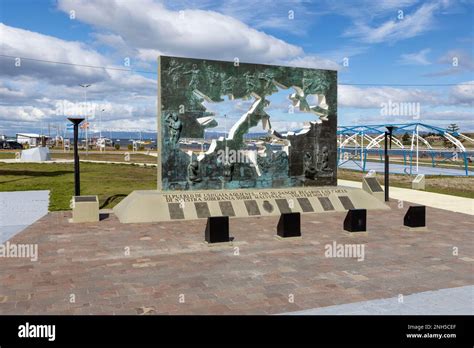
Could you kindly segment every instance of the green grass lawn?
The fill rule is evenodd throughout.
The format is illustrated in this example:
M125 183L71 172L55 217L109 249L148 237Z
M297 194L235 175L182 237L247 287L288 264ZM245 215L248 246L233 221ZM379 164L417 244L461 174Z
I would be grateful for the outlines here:
M143 153L134 153L129 150L129 161L125 161L125 154L111 151L106 152L102 153L90 153L87 155L81 151L80 154L80 160L87 160L102 161L123 162L144 163L157 164L157 158L152 156L147 155ZM69 152L51 152L51 156L52 160L63 159L73 160L73 152L71 151ZM21 150L4 150L0 152L0 159L15 159L15 152L21 152Z
M15 152L12 152L0 151L0 159L14 159L15 157Z
M81 161L82 160L107 161L118 162L127 162L123 153L106 152L102 153L91 153L87 155L81 151L80 156ZM129 162L138 163L144 163L157 164L157 158L155 157L140 153L135 153L129 152ZM73 159L73 151L66 153L51 153L52 159Z
M132 165L81 163L81 195L99 195L100 208L110 208L114 206L124 197L134 190L149 189L156 189L157 171L156 167L140 167ZM50 210L68 210L71 198L74 193L74 173L72 164L42 164L0 163L0 191L51 190Z
M451 195L470 198L474 198L474 179L472 176L468 177L464 176L443 176L425 175L425 185L426 191L431 192ZM409 175L397 174L390 174L390 186L405 188L411 188L411 183L415 176L410 177ZM358 171L338 168L338 179L357 181L362 181L363 172ZM377 173L376 176L379 182L383 185L384 177L383 173Z
M123 164L87 163L81 162L81 195L99 195L100 208L111 208L131 192L135 190L149 190L156 189L157 167L140 167L136 165ZM0 191L51 190L50 211L70 209L70 200L74 192L74 176L72 163L62 164L0 163ZM474 178L467 177L426 176L426 190L428 191L465 197L474 198ZM399 187L410 188L412 178L406 175L398 175L392 174L390 184ZM338 179L361 181L362 173L355 171L338 169ZM383 175L378 175L379 181L383 183Z

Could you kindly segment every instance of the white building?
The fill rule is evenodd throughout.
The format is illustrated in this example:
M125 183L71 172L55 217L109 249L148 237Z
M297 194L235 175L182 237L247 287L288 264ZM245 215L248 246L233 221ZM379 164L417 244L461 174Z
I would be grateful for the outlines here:
M27 144L31 147L41 146L41 140L44 136L45 142L48 137L46 136L33 133L17 133L16 136L16 141L22 145Z

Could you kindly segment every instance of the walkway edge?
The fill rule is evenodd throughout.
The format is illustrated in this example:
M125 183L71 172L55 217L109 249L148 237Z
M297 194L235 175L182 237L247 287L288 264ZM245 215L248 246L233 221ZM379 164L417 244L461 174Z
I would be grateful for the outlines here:
M436 208L470 215L474 215L474 200L469 198L455 196L417 190L395 187L390 187L390 198L399 200L411 202ZM338 179L338 185L351 187L362 188L362 182L343 180Z

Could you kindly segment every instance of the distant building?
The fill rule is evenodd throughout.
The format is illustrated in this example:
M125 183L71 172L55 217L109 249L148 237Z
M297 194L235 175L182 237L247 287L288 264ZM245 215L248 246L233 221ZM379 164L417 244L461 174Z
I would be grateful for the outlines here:
M27 144L31 147L33 147L40 146L42 142L42 137L46 141L48 138L48 136L36 134L34 133L17 133L16 136L16 141L21 144L23 145Z

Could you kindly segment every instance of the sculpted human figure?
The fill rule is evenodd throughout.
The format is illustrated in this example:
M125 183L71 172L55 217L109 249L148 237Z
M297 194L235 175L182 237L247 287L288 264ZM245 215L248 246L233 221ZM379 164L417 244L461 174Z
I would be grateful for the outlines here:
M255 88L256 87L254 82L255 76L249 72L248 71L244 73L243 76L245 80L245 88L246 94L250 94Z
M224 165L224 178L226 181L230 181L232 180L233 168L233 164L226 162Z
M175 144L177 143L180 137L180 133L182 128L182 123L179 119L177 113L173 112L166 116L165 120L168 125L169 132L170 136L170 141Z
M263 72L258 75L259 79L263 81L263 90L264 94L269 95L276 90L277 90L273 82L274 77L274 73L270 71L267 71Z
M176 61L174 59L170 61L170 63L169 67L167 71L168 76L171 76L171 78L176 89L178 87L178 83L179 75L177 71L178 70L183 66Z
M211 65L209 65L208 64L207 69L208 80L211 85L215 85L218 77L218 73L214 71Z
M314 179L316 174L317 170L313 163L313 159L311 153L307 152L304 155L303 163L304 165L304 174L306 178L310 179Z
M193 64L191 70L184 72L183 75L190 74L191 74L191 79L189 83L189 87L193 90L197 88L198 82L199 68L198 70L197 64Z
M221 73L221 92L223 95L232 94L233 90L233 85L232 87L233 82L233 78L234 77L230 76L226 78L226 74L225 73Z
M323 146L322 149L322 153L321 170L324 171L328 171L330 170L328 162L329 162L329 154L327 146Z
M188 180L193 183L196 183L201 181L202 180L199 175L199 163L195 160L193 160L188 166L187 170Z

